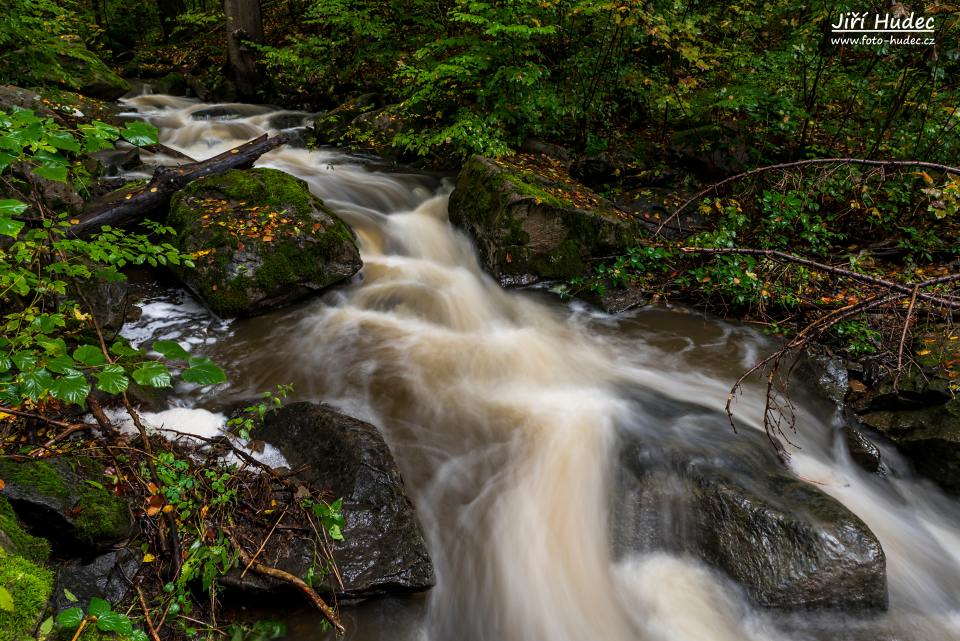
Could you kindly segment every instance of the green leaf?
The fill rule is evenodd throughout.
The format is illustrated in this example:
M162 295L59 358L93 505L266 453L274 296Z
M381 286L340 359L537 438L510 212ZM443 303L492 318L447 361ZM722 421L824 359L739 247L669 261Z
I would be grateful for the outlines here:
M68 172L66 167L39 166L33 169L34 174L53 181L66 183Z
M54 620L52 616L45 619L39 628L39 635L41 640L46 638L52 632L54 625Z
M11 612L15 612L15 606L12 595L7 588L0 586L0 610Z
M158 131L156 127L144 121L133 121L126 126L121 132L122 137L132 144L139 146L144 146L158 143Z
M19 370L26 371L34 368L37 363L37 357L33 352L21 351L12 355L12 360Z
M98 597L92 597L88 605L87 611L90 616L100 617L111 611L111 607L110 603L103 599Z
M79 152L81 149L80 145L73 136L73 135L66 131L56 131L54 132L49 132L47 136L47 142L52 146L58 149L75 152Z
M18 200L10 199L0 199L0 215L19 215L25 212L29 205Z
M12 365L12 359L5 354L0 354L0 373L9 371Z
M146 633L141 630L134 630L131 636L131 641L150 641Z
M68 589L64 588L63 591L64 596L68 602L76 603L80 600Z
M123 368L118 365L112 364L105 366L99 373L98 371L95 375L97 381L96 388L110 394L119 394L123 392L128 388L129 380Z
M71 369L63 376L54 381L51 392L54 397L65 402L75 404L82 404L86 399L90 392L91 388L85 377L81 372Z
M64 374L67 369L72 369L76 367L76 362L68 355L65 354L46 359L45 367L49 370L58 374Z
M188 352L177 342L172 340L161 340L153 343L153 349L169 360L186 360L190 357Z
M80 626L84 618L84 614L82 609L78 607L73 607L59 613L56 618L57 625L68 630L74 630Z
M73 352L73 358L79 362L89 366L96 366L104 364L107 361L102 352L99 348L92 345L81 345Z
M118 340L113 343L109 349L110 352L116 356L121 357L134 356L139 354L139 351L129 346L127 342L122 340Z
M132 625L129 618L125 615L114 612L109 612L97 618L97 627L100 631L107 632L114 632L121 636L128 636L132 634Z
M38 400L43 396L46 391L50 390L54 383L51 374L45 369L41 368L24 374L21 379L23 392L32 400Z
M188 359L189 367L182 372L181 376L184 381L201 385L211 385L225 382L227 378L223 370L209 359L192 357Z
M23 222L0 216L0 235L7 236L13 238L17 238L25 225L25 223Z
M154 361L148 361L143 364L132 372L133 379L141 385L158 388L168 387L172 387L172 379L169 371L167 367L161 363Z
M332 539L339 541L342 541L344 538L342 534L341 529L339 525L332 525L327 529Z

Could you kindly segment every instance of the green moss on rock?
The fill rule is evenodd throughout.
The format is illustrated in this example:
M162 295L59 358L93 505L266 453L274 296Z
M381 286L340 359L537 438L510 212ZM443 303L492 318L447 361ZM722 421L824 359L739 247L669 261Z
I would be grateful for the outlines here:
M600 200L588 210L577 208L563 185L551 188L532 171L518 169L480 157L473 157L463 167L450 200L450 218L452 223L468 232L476 241L484 267L505 284L526 283L541 279L564 279L586 274L595 258L616 253L628 246L637 234L636 224L623 219L606 203Z
M0 610L0 638L15 641L33 638L33 633L39 622L53 589L54 579L52 571L20 556L7 555L0 558L0 586L4 587L11 594L14 605L13 611Z
M44 539L30 535L23 527L8 500L0 496L0 531L9 539L13 549L8 551L11 554L17 554L33 561L40 562L47 560L50 554L50 544Z
M250 315L278 307L352 276L361 266L358 249L351 230L310 192L304 181L274 169L256 169L246 171L236 170L197 181L174 197L168 223L177 230L179 249L193 255L197 267L176 269L177 275L215 311L222 316Z

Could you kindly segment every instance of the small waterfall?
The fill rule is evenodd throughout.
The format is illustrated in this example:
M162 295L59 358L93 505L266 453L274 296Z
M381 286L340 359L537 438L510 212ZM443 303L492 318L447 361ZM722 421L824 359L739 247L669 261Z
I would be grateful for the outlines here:
M692 558L661 553L615 559L611 549L610 496L618 434L627 429L660 444L699 448L705 454L736 438L722 421L695 431L664 409L682 403L721 412L731 382L771 344L750 330L676 311L650 310L615 318L555 301L536 291L506 292L482 272L469 241L447 223L448 183L431 176L373 170L364 159L336 150L309 150L284 147L265 155L259 163L300 177L358 232L364 264L361 280L309 303L217 329L210 351L231 373L231 394L241 399L280 383L294 383L298 398L329 401L381 427L396 456L428 536L439 579L422 609L420 600L365 604L354 617L348 638L359 640L480 641L796 641L838 639L937 641L960 639L960 503L906 472L886 480L855 468L840 443L832 408L801 395L799 435L792 471L837 498L871 527L886 549L891 609L882 615L836 612L791 616L754 609L730 580ZM208 105L169 96L142 96L126 102L161 129L161 142L199 160L309 115L243 105ZM742 427L759 430L760 391L751 386L736 408ZM184 323L179 331L194 332L198 323ZM302 632L301 638L326 638L320 633ZM642 404L629 391L642 391Z

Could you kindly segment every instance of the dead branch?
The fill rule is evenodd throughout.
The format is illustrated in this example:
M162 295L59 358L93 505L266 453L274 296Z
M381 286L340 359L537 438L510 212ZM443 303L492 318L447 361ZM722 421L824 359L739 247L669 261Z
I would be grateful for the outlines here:
M762 173L812 165L841 164L850 164L885 168L890 167L915 167L929 169L955 175L960 175L960 168L924 161L900 160L873 160L853 158L823 158L819 159L811 159L765 166L737 174L711 184L684 202L660 223L654 233L658 235L667 224L678 217L687 207L701 198L727 184L755 175Z
M174 193L178 191L194 180L207 176L219 174L231 169L250 167L263 154L287 142L289 135L282 133L269 139L266 134L207 160L171 167L157 167L149 184L121 198L109 201L86 213L81 221L68 229L69 233L75 236L84 236L95 232L105 225L121 226L140 219L166 205Z
M229 530L224 531L243 563L250 566L254 571L266 576L292 585L299 589L318 610L322 613L324 617L335 629L339 635L344 634L345 629L337 615L316 592L300 578L283 570L265 565L254 560L238 542Z

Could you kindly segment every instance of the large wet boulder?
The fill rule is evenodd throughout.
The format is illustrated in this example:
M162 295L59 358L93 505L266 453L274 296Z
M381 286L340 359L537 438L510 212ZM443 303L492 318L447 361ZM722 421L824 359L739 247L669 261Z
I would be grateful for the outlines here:
M666 550L697 557L730 576L743 587L752 600L762 606L786 610L801 610L814 608L883 609L887 604L885 557L879 541L866 525L835 499L774 466L744 464L744 459L725 453L705 456L647 447L634 437L627 437L621 452L616 498L619 507L614 525L615 543L620 554ZM749 447L762 447L762 443L751 443Z
M378 102L376 94L368 93L356 97L346 101L338 106L317 116L314 120L311 129L314 144L324 145L335 144L346 134L351 124L358 116L372 110L376 109Z
M51 75L52 84L61 84L68 89L74 89L86 96L103 100L116 100L131 90L131 85L115 73L95 54L79 44L65 46L58 52L57 60L66 75Z
M62 552L85 555L93 551L106 549L122 539L129 537L133 529L128 507L124 500L102 489L103 472L93 460L82 458L56 458L21 462L0 459L0 476L5 482L3 496L10 502L17 514L31 529L32 533L50 540Z
M363 266L353 233L321 200L311 194L305 182L278 170L262 169L233 170L196 181L173 197L168 222L177 232L177 243L180 250L193 256L195 268L175 268L177 276L220 316L252 315L288 304L353 276Z
M434 585L434 573L421 528L391 453L375 426L340 413L327 405L303 402L291 404L267 416L256 436L279 448L293 469L298 470L298 481L343 500L343 540L333 544L332 552L344 586L336 591L341 598L361 598L385 594L422 591ZM304 577L314 564L315 545L310 537L290 530L275 532L260 558L264 563ZM249 573L241 580L231 577L226 584L251 589L270 589L275 585Z
M86 608L92 598L99 598L115 604L121 602L128 593L141 565L140 555L128 549L113 550L97 557L88 563L77 562L65 564L59 569L57 580L57 589L53 596L52 609L57 612L76 606ZM67 591L75 597L75 601L66 597Z
M528 284L541 279L565 279L585 274L592 268L594 259L624 252L636 233L635 224L601 200L595 200L590 208L582 208L576 201L577 193L566 184L545 180L532 171L527 171L484 157L474 156L463 166L450 199L449 212L451 222L468 233L476 243L483 266L504 285Z
M919 372L901 376L895 387L892 380L886 380L871 388L857 385L850 395L850 405L857 413L860 421L894 443L899 451L911 462L917 472L931 479L952 494L960 495L960 400L951 393L949 380L939 378L927 378Z

